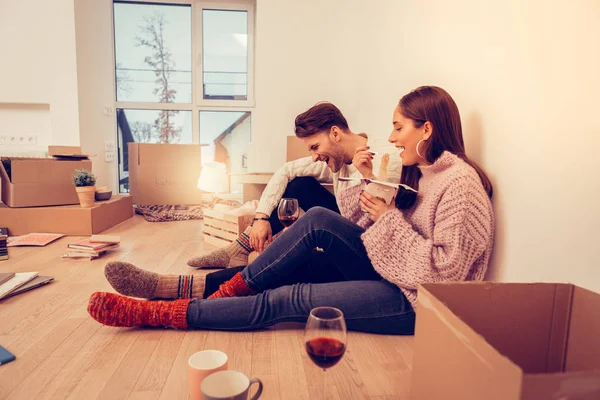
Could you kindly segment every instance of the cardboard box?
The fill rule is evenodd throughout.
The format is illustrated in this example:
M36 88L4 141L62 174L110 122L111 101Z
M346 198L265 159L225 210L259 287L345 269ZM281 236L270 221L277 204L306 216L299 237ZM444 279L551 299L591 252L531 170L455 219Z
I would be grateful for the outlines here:
M570 284L548 284L487 283L460 283L426 284L419 287L411 392L411 399L422 400L450 399L473 400L530 400L553 399L585 400L600 399L600 295Z
M100 233L132 217L133 213L132 197L127 195L117 195L106 201L98 202L92 208L83 208L78 205L45 207L19 208L12 208L0 203L0 219L3 227L8 227L10 236L36 232L41 233L63 233L69 235L88 235Z
M197 187L198 180L201 169L201 145L128 143L129 159L129 188L135 204L140 205L169 204L201 204L201 192Z
M79 200L74 186L72 182L72 176L77 168L92 171L92 164L90 160L60 160L49 158L15 158L3 157L0 166L0 176L2 187L2 202L11 207L30 207L60 205L79 204ZM10 159L10 171L6 170L5 163Z
M311 154L308 150L306 144L304 144L303 140L295 136L287 136L286 149L287 153L286 154L286 161L293 161L297 159L311 156Z

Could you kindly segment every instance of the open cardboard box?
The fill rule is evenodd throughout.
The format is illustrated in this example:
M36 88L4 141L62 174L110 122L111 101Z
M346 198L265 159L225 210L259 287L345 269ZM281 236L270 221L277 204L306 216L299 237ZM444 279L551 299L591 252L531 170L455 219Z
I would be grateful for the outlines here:
M600 399L600 295L573 285L548 283L530 284L485 282L481 283L444 283L419 285L411 394L411 399L424 400L449 399L474 400L540 400L544 399L563 400L585 400Z
M135 205L186 204L202 204L202 191L196 187L201 169L201 145L187 144L164 144L128 143L128 151L129 185L130 191Z
M72 180L72 176L77 168L92 171L92 163L89 159L69 160L60 160L52 158L34 158L2 157L0 164L0 176L2 188L1 194L2 202L11 207L28 207L62 205L79 204L79 200Z
M21 235L29 233L61 233L69 235L88 235L100 233L132 217L133 213L132 197L127 195L116 195L109 200L95 203L92 208L83 208L79 205L65 206L18 208L12 208L0 203L0 219L2 227L7 227L11 236Z

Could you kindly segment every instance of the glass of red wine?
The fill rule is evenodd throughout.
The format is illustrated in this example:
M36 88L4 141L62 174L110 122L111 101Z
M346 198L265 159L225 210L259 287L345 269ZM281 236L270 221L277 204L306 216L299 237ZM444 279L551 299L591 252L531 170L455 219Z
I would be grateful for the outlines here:
M281 223L284 227L288 228L298 219L299 215L299 208L297 199L291 198L282 198L279 204L278 209L278 216Z
M305 347L308 355L315 364L325 370L334 366L340 361L346 350L347 336L347 332L346 325L342 311L333 307L318 307L311 310L304 332Z

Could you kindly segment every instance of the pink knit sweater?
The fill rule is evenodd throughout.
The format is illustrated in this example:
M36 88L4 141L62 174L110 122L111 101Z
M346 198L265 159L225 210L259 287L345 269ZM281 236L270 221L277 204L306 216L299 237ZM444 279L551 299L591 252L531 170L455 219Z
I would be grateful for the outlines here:
M418 284L423 283L450 281L483 280L492 249L494 229L494 217L491 202L476 171L453 153L444 152L433 165L420 167L422 176L419 182L419 191L416 204L410 209L402 211L395 209L386 212L375 223L361 210L359 204L360 186L351 187L340 193L341 212L347 218L366 229L361 237L374 268L383 278L399 287L415 308Z

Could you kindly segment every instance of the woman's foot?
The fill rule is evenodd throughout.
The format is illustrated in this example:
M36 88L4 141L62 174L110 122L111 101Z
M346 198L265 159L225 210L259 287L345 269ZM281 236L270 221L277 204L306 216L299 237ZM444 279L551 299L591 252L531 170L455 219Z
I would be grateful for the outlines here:
M183 275L163 275L148 271L138 268L131 264L124 262L109 262L105 267L105 275L110 284L117 292L126 296L136 297L148 299L182 299L198 297L202 298L204 294L205 284L205 276Z
M240 272L238 272L228 281L220 285L218 290L207 298L210 299L219 298L234 297L240 297L253 295L258 293L251 289L248 285L242 276Z
M178 329L187 329L187 309L191 299L168 301L156 301L138 300L112 293L96 292L91 295L88 305L88 313L97 321L105 325L117 327L149 326L158 327L170 327Z
M235 241L223 248L214 251L202 256L192 258L187 263L190 267L202 269L217 268L226 268L240 266L244 266L248 264L248 254L253 251L248 234L243 231Z

